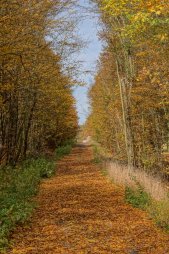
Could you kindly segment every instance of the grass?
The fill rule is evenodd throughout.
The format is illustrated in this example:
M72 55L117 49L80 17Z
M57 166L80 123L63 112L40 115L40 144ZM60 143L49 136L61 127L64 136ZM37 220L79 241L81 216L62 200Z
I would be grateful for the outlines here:
M0 252L4 251L9 244L9 237L12 230L19 224L23 223L29 219L33 211L37 204L33 201L33 197L37 194L39 188L39 184L42 179L51 177L55 172L56 165L55 161L61 158L66 154L70 153L71 149L71 144L62 147L57 148L56 153L56 159L51 159L43 158L43 157L36 159L30 159L25 161L20 165L15 168L9 167L1 168L0 171Z
M11 231L18 223L22 223L28 219L32 213L33 209L34 209L35 205L31 198L37 194L39 185L41 178L45 177L49 177L54 174L55 169L55 165L53 161L50 161L44 158L37 159L33 159L26 161L21 165L15 169L8 167L0 170L0 176L0 235L0 251L9 244L8 237Z
M165 230L169 233L169 200L165 200L157 201L153 200L149 194L140 186L136 189L133 189L128 186L126 186L125 191L125 200L129 203L134 207L136 207L146 211L150 214L151 218L154 219L154 220L158 226Z
M122 165L117 162L114 162L110 160L106 160L107 156L106 156L104 161L104 156L101 156L100 152L100 148L96 145L94 148L94 156L95 160L101 162L102 165L101 170L102 174L112 179L113 183L119 186L123 186L125 190L125 200L133 206L144 210L148 212L151 217L153 218L157 225L169 232L169 189L167 185L161 179L150 174L141 169L137 169L129 167L125 165Z
M148 208L149 209L147 209L150 214L157 224L159 226L162 228L164 228L169 234L169 200L162 200L160 201L152 201L152 202Z
M125 186L129 186L133 188L137 187L137 183L138 183L143 187L146 192L150 194L150 195L153 199L158 200L166 199L168 198L167 189L167 184L164 183L160 177L151 175L149 172L149 174L143 170L138 168L136 169L129 167L125 165L122 165L116 162L111 161L105 162L103 162L104 166L107 170L110 177L113 178L115 183L119 185Z

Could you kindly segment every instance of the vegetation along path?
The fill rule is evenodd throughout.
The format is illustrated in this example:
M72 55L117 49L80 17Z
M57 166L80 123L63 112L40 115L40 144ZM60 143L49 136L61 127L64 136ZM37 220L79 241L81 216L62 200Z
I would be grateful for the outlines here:
M13 233L14 247L8 253L29 254L58 254L74 254L101 253L105 254L114 253L124 254L130 253L165 254L169 254L169 240L167 235L157 228L144 212L134 208L125 203L123 191L115 186L103 176L96 165L92 163L92 151L90 147L79 147L73 149L72 153L59 162L58 169L56 176L49 180L43 182L37 198L39 205L33 216L29 225L24 227L19 228Z

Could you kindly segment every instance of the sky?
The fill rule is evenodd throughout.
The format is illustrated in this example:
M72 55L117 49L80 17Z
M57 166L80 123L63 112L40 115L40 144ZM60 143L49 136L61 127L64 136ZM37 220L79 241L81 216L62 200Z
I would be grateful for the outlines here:
M94 74L96 70L97 61L99 58L100 53L102 48L102 46L101 42L98 37L99 25L99 18L98 16L86 11L86 15L85 19L82 20L79 25L78 30L80 37L86 41L88 41L87 45L81 51L78 55L78 59L83 62L83 66L82 67L84 71L88 70L92 72L92 73L85 74L83 78L86 84L85 86L75 88L73 94L76 100L77 109L79 118L79 123L80 125L84 124L89 112L89 101L87 96L88 90L93 81L94 77ZM92 7L90 0L80 0L80 4L83 6L88 7Z

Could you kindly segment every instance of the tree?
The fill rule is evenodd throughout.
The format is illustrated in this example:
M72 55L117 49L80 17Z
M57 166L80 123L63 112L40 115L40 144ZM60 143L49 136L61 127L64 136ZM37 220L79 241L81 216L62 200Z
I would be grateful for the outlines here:
M54 50L54 44L52 40L52 33L59 37L59 33L68 34L73 21L67 17L63 19L62 15L66 10L74 5L76 1L58 0L60 1L46 0L15 1L17 0L6 1L2 0L0 4L1 10L1 17L0 21L1 25L0 31L1 35L0 47L1 51L0 56L0 70L1 74L0 97L0 141L1 145L0 154L0 160L15 165L18 160L25 159L28 153L34 153L43 150L46 145L52 143L56 146L60 144L67 139L72 138L76 135L77 125L77 116L71 89L73 84L74 76L63 74L63 62L61 57L62 53L60 46L62 39L58 39L58 45ZM69 38L64 41L65 45L69 44L70 51L79 49L78 40L77 45L71 44L72 38Z
M168 31L168 1L149 1L135 0L131 1L125 0L104 0L98 2L102 20L104 24L101 38L108 44L104 50L104 55L107 55L107 59L100 57L100 64L97 76L102 79L96 79L90 94L92 110L90 117L90 122L99 137L99 141L104 140L104 144L109 145L116 155L119 147L124 150L125 143L127 160L129 165L141 166L147 169L157 169L162 168L162 150L164 146L168 141L168 126L169 112L168 103L169 99L168 80L168 40L169 36ZM95 119L99 117L99 107L103 110L103 106L107 101L107 96L109 97L109 101L98 123ZM97 99L96 92L98 95L99 89L104 94L103 101ZM119 129L117 122L120 118L123 128ZM112 105L114 111L110 113L108 109L108 105ZM116 142L111 141L111 136L119 132L120 133L113 138ZM102 130L106 128L108 134L106 138ZM105 65L105 61L109 62L109 66ZM107 76L111 78L107 82ZM115 113L118 108L118 114ZM108 122L104 120L108 118ZM118 129L115 133L115 128Z

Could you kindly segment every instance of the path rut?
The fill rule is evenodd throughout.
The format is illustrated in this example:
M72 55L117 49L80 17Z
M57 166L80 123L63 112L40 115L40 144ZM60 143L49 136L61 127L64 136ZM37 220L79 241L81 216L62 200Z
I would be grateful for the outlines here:
M43 181L37 198L38 206L32 217L30 224L19 228L13 233L12 238L14 243L12 249L7 253L16 254L90 254L110 254L114 253L125 254L169 254L169 236L157 228L145 212L134 208L124 202L124 195L123 190L115 186L102 175L97 165L92 163L92 152L90 147L79 147L73 149L72 153L64 158L58 163L56 176L48 180Z

